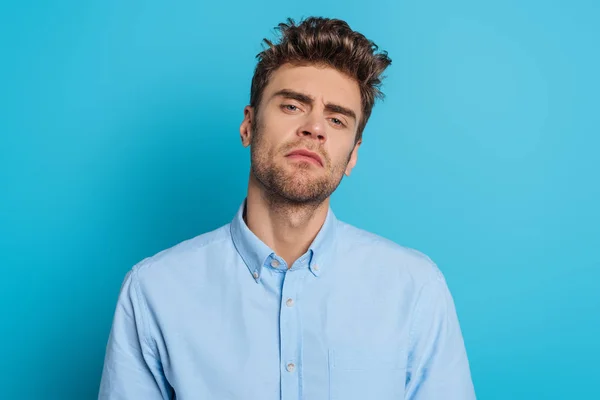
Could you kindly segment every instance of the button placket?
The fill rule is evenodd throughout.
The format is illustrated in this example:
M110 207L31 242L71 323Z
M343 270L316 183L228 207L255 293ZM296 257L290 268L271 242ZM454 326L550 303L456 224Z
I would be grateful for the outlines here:
M281 297L280 320L280 359L282 363L281 368L282 372L281 381L282 399L299 399L300 393L302 374L300 368L302 368L302 327L300 310L297 303L298 294L301 290L301 287L308 269L300 270L285 271Z

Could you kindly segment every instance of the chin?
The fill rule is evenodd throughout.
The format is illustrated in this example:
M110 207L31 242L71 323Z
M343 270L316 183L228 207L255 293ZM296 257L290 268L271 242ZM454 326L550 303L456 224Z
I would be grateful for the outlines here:
M279 187L279 191L285 198L298 203L313 203L316 201L320 201L326 197L327 187L329 186L322 182L312 179L292 179Z
M282 193L282 197L286 198L289 201L298 204L320 203L325 197L320 194L304 192L301 193L297 192L292 193L286 192L287 193Z

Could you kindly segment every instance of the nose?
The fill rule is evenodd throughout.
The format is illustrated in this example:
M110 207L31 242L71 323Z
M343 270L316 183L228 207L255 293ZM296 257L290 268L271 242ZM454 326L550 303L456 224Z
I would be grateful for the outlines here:
M326 128L325 119L316 112L312 112L306 116L306 118L302 125L298 129L298 136L308 138L312 138L318 140L318 142L323 143L327 140Z

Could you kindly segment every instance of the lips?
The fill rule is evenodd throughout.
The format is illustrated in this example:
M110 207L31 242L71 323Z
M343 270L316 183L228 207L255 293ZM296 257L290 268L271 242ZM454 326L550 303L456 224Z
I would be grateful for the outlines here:
M323 166L323 163L321 158L318 154L305 149L298 149L288 153L287 157L297 156L293 158L299 158L306 157L315 160L316 162L319 166Z

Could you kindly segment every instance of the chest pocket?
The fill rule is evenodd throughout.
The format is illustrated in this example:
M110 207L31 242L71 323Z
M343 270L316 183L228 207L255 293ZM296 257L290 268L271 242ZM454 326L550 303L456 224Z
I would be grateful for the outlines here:
M406 351L390 349L354 348L331 348L328 353L329 373L329 400L367 400L371 399L384 400L392 400L403 399L406 379Z

